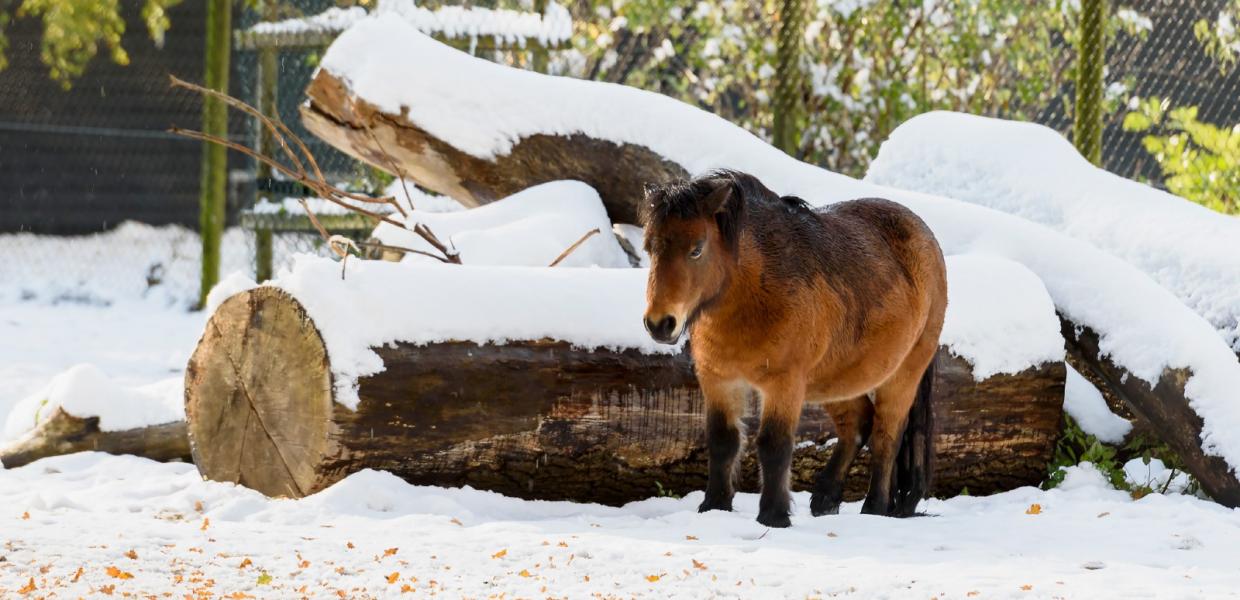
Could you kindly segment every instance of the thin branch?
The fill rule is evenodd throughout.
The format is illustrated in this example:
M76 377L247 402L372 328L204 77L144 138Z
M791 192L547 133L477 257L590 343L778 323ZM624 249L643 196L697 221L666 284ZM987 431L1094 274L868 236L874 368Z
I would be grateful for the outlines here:
M168 130L175 134L223 146L254 158L309 189L325 200L352 212L413 232L444 255L436 259L452 264L460 264L459 254L445 245L425 224L417 223L411 229L406 223L356 205L352 202L390 205L404 217L408 214L395 198L390 196L377 197L345 191L328 183L313 155L303 141L279 120L267 116L249 104L223 93L170 76L171 85L215 98L259 120L280 145L284 155L291 164L285 164L279 160L245 145L217 136L198 131L182 129L174 126ZM314 226L329 244L333 251L343 259L348 255L347 251L336 247L304 199L298 199ZM394 167L396 162L384 151L385 155ZM310 172L305 168L308 163Z
M416 211L416 207L414 204L405 179L405 173L386 150L380 142L370 126L369 122L365 122L364 125L369 136L383 155L399 179L410 208ZM396 206L403 216L407 216L403 208L396 204Z
M594 228L586 233L570 246L561 253L548 267L555 267L581 246L586 241L592 236L600 233L600 228Z
M376 249L393 251L405 253L411 253L429 257L448 264L450 261L441 256L421 250L399 246L390 245L374 242L357 242L357 245L366 248L376 248Z

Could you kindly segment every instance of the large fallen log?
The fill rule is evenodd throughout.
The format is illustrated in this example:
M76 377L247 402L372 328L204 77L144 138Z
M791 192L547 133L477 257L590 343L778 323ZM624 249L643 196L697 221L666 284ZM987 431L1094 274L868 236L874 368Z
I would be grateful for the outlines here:
M1071 361L1089 369L1081 373L1102 390L1121 399L1125 408L1135 415L1141 427L1152 431L1169 445L1185 465L1186 469L1196 477L1203 490L1218 502L1232 506L1240 506L1240 486L1225 462L1220 457L1207 455L1201 448L1202 420L1188 404L1178 401L1184 397L1189 373L1183 369L1167 370L1153 386L1128 374L1105 355L1099 348L1099 336L1093 329L1076 327L1064 318L1062 328Z
M334 401L331 365L318 329L295 298L275 288L263 287L231 297L213 315L186 371L186 406L191 450L201 473L210 479L240 483L270 495L300 497L322 489L364 467L387 470L413 483L478 487L520 497L620 503L665 492L681 494L703 488L706 474L701 399L687 354L649 355L636 351L581 350L563 342L545 340L493 345L453 342L422 345L404 344L378 349L386 370L359 381L360 402L354 411ZM1060 362L975 383L968 363L943 350L936 382L936 494L987 493L1041 482L1058 432L1065 371ZM793 470L795 486L804 489L827 458L833 433L830 420L820 408L808 407L802 420ZM756 489L756 466L750 453L742 469L742 489ZM850 497L856 498L864 486L863 464L850 476Z
M131 454L161 461L188 460L191 454L186 434L186 423L181 421L117 431L104 431L99 428L99 417L78 417L59 408L27 434L0 448L0 464L5 468L16 468L46 457L85 451L97 451L115 454Z
M470 204L484 203L528 186L558 178L580 179L596 187L614 220L633 223L644 183L669 179L710 166L750 169L780 191L780 184L798 186L792 192L838 198L854 188L867 195L874 188L825 172L809 174L806 165L798 164L745 134L730 135L727 123L687 106L668 107L669 99L652 96L638 101L630 95L590 89L591 113L570 111L575 99L540 94L540 82L561 92L570 88L532 75L505 89L503 103L521 105L560 103L560 110L545 110L544 133L526 121L521 124L526 133L505 150L486 158L463 150L461 141L434 136L416 122L418 118L448 118L463 141L493 134L494 119L470 122L432 94L419 96L425 106L406 106L398 113L383 110L350 87L348 80L325 68L319 71L307 90L308 102L301 108L305 127L338 148L383 170L395 167L421 184ZM1173 420L1155 430L1162 439L1185 455L1188 470L1220 504L1240 506L1234 444L1232 463L1204 457L1201 435L1203 425L1183 384L1193 372L1166 368L1151 392L1118 361L1110 361L1095 353L1077 351L1074 357L1082 369L1139 415ZM956 239L941 238L945 246L956 245L964 251L982 237L1013 236L1010 257L1031 267L1047 282L1059 310L1084 315L1080 306L1068 307L1067 289L1076 294L1088 279L1100 290L1099 272L1069 271L1079 264L1108 265L1112 257L1078 254L1072 264L1039 256L1031 260L1029 248L1071 244L1067 238L1049 240L1044 232L1030 232L1017 225L959 207L947 208L906 193L896 193L893 198L910 204L938 230L950 227L962 234ZM702 151L696 154L648 135L632 135L623 127L601 127L609 133L597 139L573 131L600 130L600 126L584 115L600 112L640 121L657 112L661 138L702 140ZM441 61L454 59L420 38L394 37L383 42L404 52L428 52ZM1174 321L1137 310L1143 320L1129 326L1186 338L1201 333L1192 328L1163 331L1158 327ZM1108 267L1109 283L1125 282L1124 294L1151 282L1136 282ZM409 70L386 75L416 80L427 74L411 58ZM1211 359L1198 363L1209 369L1223 369L1227 379L1235 379L1236 365L1223 366ZM344 34L336 45L366 45L364 33ZM966 213L985 218L974 233L958 218ZM1208 393L1216 407L1230 393L1216 385ZM492 72L462 60L457 66L479 76ZM644 144L623 141L640 138L680 153L658 152ZM1068 322L1071 331L1090 328L1089 319ZM1096 302L1096 295L1076 295L1071 302ZM470 75L452 70L459 81ZM1220 371L1208 373L1206 379L1218 378ZM1016 243L1022 233L1031 239ZM573 91L588 85L578 81ZM437 85L453 85L444 78ZM1179 348L1195 345L1181 341Z

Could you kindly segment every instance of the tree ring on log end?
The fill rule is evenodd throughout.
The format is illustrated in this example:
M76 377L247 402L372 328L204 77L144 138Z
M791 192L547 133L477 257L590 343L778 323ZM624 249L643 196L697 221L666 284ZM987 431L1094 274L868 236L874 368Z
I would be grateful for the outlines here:
M271 496L301 497L314 491L316 471L325 451L332 410L332 381L329 362L321 335L298 301L285 292L273 287L261 287L229 297L210 318L187 367L185 401L191 452L201 474L207 479L237 483Z

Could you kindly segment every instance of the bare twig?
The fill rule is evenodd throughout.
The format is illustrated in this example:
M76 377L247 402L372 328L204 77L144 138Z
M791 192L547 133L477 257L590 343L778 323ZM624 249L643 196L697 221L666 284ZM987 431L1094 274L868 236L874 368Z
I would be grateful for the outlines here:
M411 228L404 222L359 206L353 202L390 205L402 215L407 217L406 211L395 198L390 196L377 197L345 191L328 183L313 155L303 141L279 120L271 118L249 104L228 95L170 76L172 86L189 90L221 100L226 104L258 119L279 144L288 164L242 144L203 132L172 127L168 131L186 137L220 145L247 155L271 167L277 172L301 184L325 200L350 211L415 233L443 255L420 252L447 263L461 264L458 253L444 245L425 224L418 223ZM313 224L335 253L343 259L348 256L347 249L341 248L331 242L332 236L322 227L304 199L299 200ZM385 151L385 155L394 167L396 162Z
M387 161L389 165L400 181L410 209L416 210L406 180L404 171L399 166L378 140L368 122L365 122L365 127L368 134L371 139ZM397 207L403 215L408 216L398 205Z
M576 250L586 241L592 236L600 233L600 228L594 228L586 233L570 246L563 251L548 267L555 267Z
M384 250L416 254L426 256L443 262L447 262L444 257L428 252L422 250L367 241L368 242L357 242L357 245L366 248L375 248L380 250Z

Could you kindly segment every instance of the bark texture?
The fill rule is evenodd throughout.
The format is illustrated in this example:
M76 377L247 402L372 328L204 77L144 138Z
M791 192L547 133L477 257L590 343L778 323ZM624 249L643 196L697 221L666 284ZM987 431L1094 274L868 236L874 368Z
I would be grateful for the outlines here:
M131 454L160 461L189 460L190 452L186 431L186 423L182 421L120 431L100 431L98 417L84 418L72 415L58 408L34 430L0 449L0 463L6 468L16 468L46 457L85 451L97 451L115 454Z
M301 108L305 128L342 151L377 168L390 172L393 162L418 184L472 206L489 203L537 184L564 179L577 179L597 189L613 222L636 223L644 184L684 178L688 173L679 165L667 160L642 145L618 144L581 135L534 135L519 140L508 154L491 159L475 157L432 135L398 115L385 114L363 99L353 96L342 81L322 69L307 90L309 103Z
M260 288L231 297L212 317L187 370L187 413L193 457L206 478L243 484L270 495L297 497L317 491L362 468L385 469L413 483L452 486L468 485L518 497L620 503L664 493L683 494L703 488L706 474L702 400L688 355L648 355L635 351L586 351L558 341L516 342L501 346L454 342L378 348L386 370L359 382L360 403L356 411L334 402L326 353L317 330L294 298L274 288ZM1058 432L1064 381L1063 364L1050 364L1021 373L974 382L968 363L942 350L936 385L936 494L987 493L1041 482ZM828 458L833 431L829 417L818 406L808 406L801 422L793 469L795 487L805 489ZM749 452L741 470L741 489L756 490L757 465ZM853 499L864 489L864 458L851 477ZM756 431L757 398L750 400L749 431Z
M1089 371L1081 373L1108 393L1120 399L1142 427L1151 430L1174 450L1190 473L1199 481L1203 490L1219 503L1231 507L1240 506L1240 481L1222 458L1208 455L1202 450L1201 439L1203 420L1193 410L1185 396L1185 386L1191 373L1183 369L1169 369L1164 371L1153 386L1116 365L1100 351L1098 334L1091 329L1079 327L1065 319L1061 319L1062 329L1070 357Z

